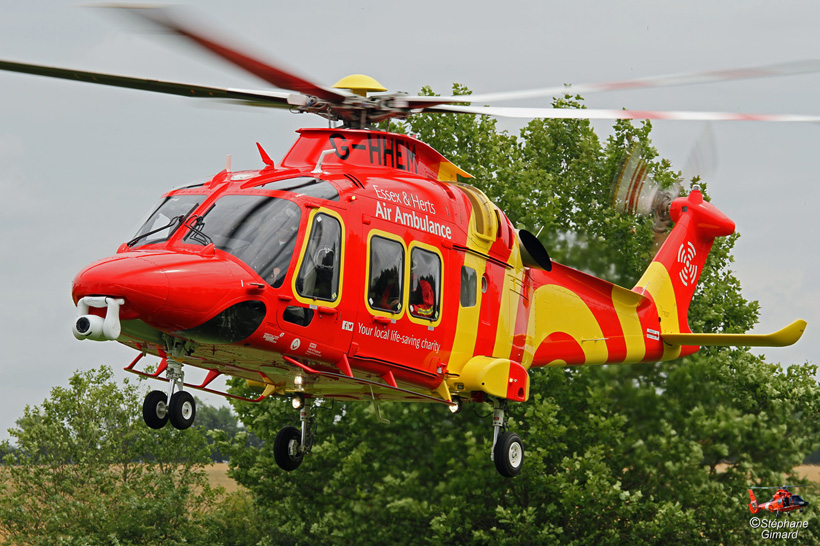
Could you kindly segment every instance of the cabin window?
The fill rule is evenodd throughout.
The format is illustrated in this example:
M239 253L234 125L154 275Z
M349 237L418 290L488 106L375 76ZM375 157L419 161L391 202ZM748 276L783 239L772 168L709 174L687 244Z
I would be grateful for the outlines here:
M342 236L341 223L335 218L325 213L319 213L314 216L309 238L299 274L296 281L296 289L298 294L303 297L329 301L334 301L338 298Z
M441 260L438 254L419 248L413 248L410 255L411 263L411 268L409 302L409 312L416 317L434 320L438 317L440 300Z
M381 237L375 236L371 238L370 249L370 266L368 286L368 301L371 308L397 314L401 309L404 262L404 248L401 243Z
M204 245L212 243L220 250L231 254L246 263L269 284L274 287L281 287L291 261L297 237L301 213L297 205L289 201L272 197L243 195L228 195L218 200L203 216L187 222L190 228L183 242Z
M477 302L477 274L474 268L462 265L461 273L460 303L462 307L474 307Z

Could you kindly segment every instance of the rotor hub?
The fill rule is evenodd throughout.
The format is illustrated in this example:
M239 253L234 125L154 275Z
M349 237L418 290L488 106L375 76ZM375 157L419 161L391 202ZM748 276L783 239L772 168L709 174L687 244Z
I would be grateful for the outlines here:
M384 92L388 90L376 80L369 76L361 74L353 74L345 77L336 82L332 87L339 89L346 89L361 97L366 97L368 92Z

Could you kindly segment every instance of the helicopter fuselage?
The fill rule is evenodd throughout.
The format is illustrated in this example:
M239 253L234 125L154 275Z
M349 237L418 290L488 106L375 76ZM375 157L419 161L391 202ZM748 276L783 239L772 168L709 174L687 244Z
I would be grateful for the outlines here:
M116 255L92 264L76 277L72 291L75 304L101 297L123 302L117 309L121 330L116 340L145 353L244 378L279 394L298 392L321 397L446 402L454 395L470 397L482 393L513 401L525 401L529 394L528 369L532 366L619 363L666 360L693 352L697 347L662 343L661 332L688 332L685 307L660 315L655 301L675 303L671 276L678 275L693 291L696 278L684 278L683 268L702 267L681 259L677 271L646 277L631 291L551 261L535 238L516 231L508 218L477 189L455 181L457 175L469 176L428 146L409 136L363 130L305 129L281 163L257 171L221 172L205 183L168 192L135 238L121 246ZM701 242L682 231L684 240L671 242L704 259L715 235L731 233L733 223L712 207L706 213L717 230ZM92 304L87 313L100 323L107 310ZM707 207L700 199L678 207L679 211Z

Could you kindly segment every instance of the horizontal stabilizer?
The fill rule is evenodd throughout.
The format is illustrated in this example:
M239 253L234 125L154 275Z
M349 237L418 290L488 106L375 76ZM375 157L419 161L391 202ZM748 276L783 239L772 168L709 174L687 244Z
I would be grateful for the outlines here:
M794 344L801 338L807 323L803 320L797 320L776 332L764 335L752 334L724 334L702 333L674 333L660 334L665 343L674 345L699 346L744 346L767 347L781 347Z

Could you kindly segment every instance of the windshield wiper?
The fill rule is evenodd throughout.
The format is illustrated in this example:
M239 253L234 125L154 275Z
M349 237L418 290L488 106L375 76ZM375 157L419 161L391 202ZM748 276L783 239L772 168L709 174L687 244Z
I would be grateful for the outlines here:
M126 243L129 248L145 237L155 234L169 228L169 233L167 239L171 237L179 226L183 224L186 218L198 207L200 203L196 203L183 215L172 217L168 224L143 234L137 236Z
M165 225L153 230L137 236L131 240L126 243L128 247L131 247L139 241L144 238L170 228L171 228L177 224L177 226L182 223L185 216L183 215L179 215L171 219L168 224ZM170 233L173 233L174 229L170 229Z
M191 233L186 237L189 237L198 243L205 245L213 243L213 240L207 235L201 229L205 222L201 216L196 215L188 219L188 220L185 224Z

